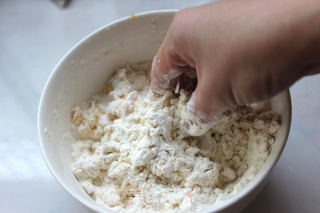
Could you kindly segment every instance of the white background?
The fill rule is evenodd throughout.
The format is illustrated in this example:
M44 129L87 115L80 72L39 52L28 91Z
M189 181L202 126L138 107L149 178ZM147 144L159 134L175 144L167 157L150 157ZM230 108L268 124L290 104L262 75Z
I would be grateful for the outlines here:
M143 12L147 10L181 8L201 4L210 1L174 0L102 0L98 1L82 0L73 0L68 8L62 10L57 8L50 0L0 0L0 212L8 213L23 212L73 212L81 213L90 211L77 202L58 185L52 177L43 160L40 152L36 130L37 107L42 89L51 71L62 56L79 40L96 29L114 20L133 13ZM259 212L319 212L320 200L320 81L320 75L301 80L292 87L293 117L292 127L289 139L283 154L274 170L266 187L258 197L244 212L248 213Z

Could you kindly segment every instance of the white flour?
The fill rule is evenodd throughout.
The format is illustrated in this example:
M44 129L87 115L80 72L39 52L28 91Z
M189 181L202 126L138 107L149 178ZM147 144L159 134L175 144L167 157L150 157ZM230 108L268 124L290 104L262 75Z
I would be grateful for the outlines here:
M73 172L87 193L98 203L115 210L122 210L126 212L198 212L226 199L240 191L249 181L253 179L266 160L271 150L275 134L279 128L279 118L266 107L257 111L250 107L239 107L233 111L228 111L224 113L217 124L203 136L197 137L188 136L180 127L181 123L180 115L188 99L187 95L182 91L179 97L168 93L161 97L155 97L150 90L150 64L128 66L119 70L114 74L102 93L92 96L90 100L72 109L73 132L77 140L73 145Z

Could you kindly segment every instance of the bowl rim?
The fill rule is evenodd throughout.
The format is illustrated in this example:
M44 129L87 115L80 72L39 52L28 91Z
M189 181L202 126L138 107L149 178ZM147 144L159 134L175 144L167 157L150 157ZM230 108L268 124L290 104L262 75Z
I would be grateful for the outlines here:
M62 57L54 68L51 72L43 88L38 106L37 123L38 138L42 156L50 172L54 178L66 192L68 192L72 197L80 202L84 206L94 211L99 212L104 212L108 209L106 209L97 205L93 205L94 201L90 202L84 199L76 193L73 192L68 185L52 167L50 161L47 156L44 146L44 129L42 123L43 110L44 100L48 90L50 84L55 75L57 75L59 68L67 58L89 39L99 33L112 26L117 25L132 19L133 18L129 15L122 18L113 21L107 24L100 27L96 30L86 36L78 42ZM268 168L264 169L259 177L254 184L245 187L238 193L231 198L226 200L223 202L213 206L212 210L208 210L205 212L217 212L227 208L238 202L260 185L260 184L270 173L279 159L287 142L291 126L292 114L292 106L290 92L288 88L285 92L287 100L288 108L288 126L285 133L284 139L282 142L281 147L277 154L277 157L273 158ZM167 9L165 10L153 10L135 14L134 13L135 17L141 17L153 15L162 15L169 14L173 15L179 10L175 9ZM107 210L111 212L115 211L111 209Z

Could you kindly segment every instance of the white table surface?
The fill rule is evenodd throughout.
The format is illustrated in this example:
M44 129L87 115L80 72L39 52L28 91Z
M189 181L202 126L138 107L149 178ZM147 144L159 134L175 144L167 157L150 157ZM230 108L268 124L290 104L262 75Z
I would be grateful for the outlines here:
M48 0L0 0L0 212L8 213L25 212L41 212L78 213L91 212L65 192L53 178L45 165L39 147L36 129L37 106L42 89L51 71L59 60L75 43L94 30L114 20L127 15L144 11L158 9L181 8L204 3L209 1L173 0L102 0L96 1L86 0L73 0L68 8L61 10ZM301 80L292 87L293 117L291 133L285 150L274 170L266 187L258 197L244 212L248 213L259 212L290 212L294 213L307 212L320 212L320 94L320 75Z

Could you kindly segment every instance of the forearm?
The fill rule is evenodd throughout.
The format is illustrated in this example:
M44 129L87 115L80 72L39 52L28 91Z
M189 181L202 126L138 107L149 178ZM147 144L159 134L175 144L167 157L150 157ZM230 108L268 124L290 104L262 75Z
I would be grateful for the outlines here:
M237 29L238 37L245 36L254 41L258 39L254 38L258 36L264 39L264 44L260 42L261 49L265 49L264 45L269 46L279 53L287 61L291 61L295 67L298 65L304 67L305 65L317 63L320 59L320 0L233 0L226 0L199 7L199 12L204 17L210 17L215 24L220 18L222 22L231 22L236 26L231 26ZM218 30L214 25L209 30L213 35ZM217 12L217 7L221 7L218 15L212 14ZM230 15L229 10L238 10ZM242 23L246 22L248 25L244 28ZM225 21L230 18L233 21ZM276 57L279 57L275 51ZM230 26L223 26L227 28Z
M266 15L271 15L270 22L276 29L274 40L275 39L279 41L275 42L275 50L279 50L284 56L282 57L286 65L283 66L283 72L286 72L281 77L285 78L289 71L288 69L295 74L297 78L299 78L307 74L319 72L316 68L320 63L320 0L272 0L270 1L264 1L267 9Z

